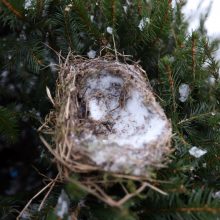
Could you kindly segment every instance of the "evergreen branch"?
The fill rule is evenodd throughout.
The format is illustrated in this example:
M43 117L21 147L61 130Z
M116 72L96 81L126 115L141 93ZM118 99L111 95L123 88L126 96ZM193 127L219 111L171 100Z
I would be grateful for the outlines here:
M85 6L82 1L75 0L73 3L73 7L74 11L78 16L80 20L81 24L83 24L85 26L85 30L88 31L92 35L98 40L100 39L100 35L98 30L97 29L91 21L89 17L88 16L87 10L86 10Z
M178 125L186 123L191 121L196 120L200 118L204 118L202 117L213 115L213 110L212 112L208 112L196 115L193 116L189 118L182 120L176 124L178 124Z
M4 5L14 14L20 19L24 19L23 15L15 8L14 7L11 3L6 0L1 0Z
M220 208L218 207L209 207L206 205L202 206L204 207L185 207L169 208L161 208L163 209L158 208L155 210L145 210L146 213L153 213L158 212L162 214L163 213L179 212L184 213L190 213L195 212L199 213L201 212L205 212L209 213L214 214L220 213Z
M143 5L142 6L142 1L140 0L138 0L138 14L141 15L142 15Z
M115 11L116 13L115 4L115 0L111 0L111 4L112 18L112 23L114 26L116 19L116 18Z
M196 56L195 58L196 54L196 42L194 32L192 35L192 47L191 51L192 55L192 69L193 77L195 80L195 76L196 64Z
M175 113L176 110L176 106L175 95L174 82L172 76L172 72L171 68L169 64L165 64L166 71L168 75L169 85L170 83L170 88L172 96L173 102L173 109Z
M4 107L0 106L0 135L2 135L6 137L6 139L13 142L16 141L17 137L17 120L14 113L12 112L8 109Z

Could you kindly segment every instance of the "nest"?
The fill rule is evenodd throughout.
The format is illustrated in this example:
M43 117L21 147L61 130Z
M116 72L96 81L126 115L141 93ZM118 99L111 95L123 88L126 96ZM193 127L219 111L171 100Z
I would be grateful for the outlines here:
M49 96L54 105L55 110L50 113L41 129L47 134L52 132L52 142L50 146L42 136L42 140L54 156L60 172L63 176L68 177L70 173L86 173L83 180L88 190L103 200L114 205L113 200L106 199L106 194L92 184L96 181L97 172L102 173L108 173L114 176L138 180L145 180L151 178L154 170L165 166L170 151L171 133L171 126L169 121L166 117L163 110L156 101L145 73L141 67L137 64L131 65L120 63L116 61L102 58L92 59L85 59L81 57L73 57L73 59L67 59L60 67L56 90L55 98L53 100L48 90ZM91 176L94 181L86 181L91 180Z

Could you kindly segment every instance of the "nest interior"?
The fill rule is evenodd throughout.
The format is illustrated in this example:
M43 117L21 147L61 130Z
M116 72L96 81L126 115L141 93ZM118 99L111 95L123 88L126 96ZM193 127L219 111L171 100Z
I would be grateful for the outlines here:
M98 58L93 60L81 59L76 59L65 64L60 70L55 101L56 109L55 137L55 147L53 150L59 157L60 162L74 172L86 172L94 170L102 170L114 173L119 173L137 176L149 176L151 168L158 168L164 165L166 158L170 151L171 127L169 120L166 117L163 110L156 101L144 72L138 65L132 65L124 64L114 61Z

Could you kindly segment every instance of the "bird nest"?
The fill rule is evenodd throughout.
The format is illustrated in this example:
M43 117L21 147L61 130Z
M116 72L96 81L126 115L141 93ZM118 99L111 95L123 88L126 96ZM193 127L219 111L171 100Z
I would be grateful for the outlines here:
M154 170L163 167L167 161L167 156L170 152L171 132L171 126L169 121L166 117L163 110L156 101L145 73L139 65L135 64L131 65L125 64L107 58L87 59L80 57L72 57L61 64L56 89L55 97L53 100L48 89L48 95L53 103L55 108L48 116L45 123L40 130L47 134L52 134L51 143L49 144L46 138L41 137L42 140L52 154L53 154L61 176L69 179L70 173L84 173L81 182L83 187L104 201L111 205L120 205L123 199L118 202L114 202L101 190L100 185L94 184L100 180L100 173L106 173L113 177L137 180L142 182L151 178ZM142 186L134 194L140 191Z

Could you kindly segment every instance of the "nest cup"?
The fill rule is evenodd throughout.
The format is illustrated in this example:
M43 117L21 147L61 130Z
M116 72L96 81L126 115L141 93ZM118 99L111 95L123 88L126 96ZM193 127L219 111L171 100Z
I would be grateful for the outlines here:
M150 177L153 169L162 167L166 164L167 156L170 152L171 130L171 126L169 121L166 117L163 110L156 101L145 73L137 64L131 65L120 63L115 61L102 58L92 59L75 58L71 60L67 60L64 64L60 65L59 77L57 83L56 95L54 101L55 109L46 120L53 124L54 135L53 136L54 146L49 149L56 159L59 168L74 172L81 173L95 171L102 171L117 174L121 174L139 177Z

